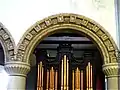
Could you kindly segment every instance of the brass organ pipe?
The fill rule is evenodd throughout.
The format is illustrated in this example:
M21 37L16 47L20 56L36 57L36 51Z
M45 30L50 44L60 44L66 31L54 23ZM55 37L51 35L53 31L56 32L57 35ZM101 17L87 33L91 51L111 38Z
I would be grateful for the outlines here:
M43 80L44 68L42 66L42 74L41 81L42 79L41 83L42 87L41 85L41 90L43 90Z
M93 88L92 84L93 86L92 81L92 65L90 65L90 70L91 68L90 72L91 70L91 90L93 90Z
M77 67L75 75L75 90L80 90L80 79L79 81L80 77L79 75L81 74L79 74L80 72L78 68L79 67Z
M87 84L86 82L87 86L87 90L88 90L88 83L89 85L88 80L88 66L87 64L86 71L86 80Z
M72 90L74 90L74 70L72 70Z
M61 71L61 90L63 90L63 58L62 60Z
M41 89L42 85L42 80L41 82L42 78L42 62L41 60L39 67L39 73L40 71L39 78L39 90L43 90Z
M89 70L88 71L89 75L88 73L89 79L89 90L90 90L91 86L90 88L91 84L90 81L91 83L90 71L90 62L88 62L88 68Z
M56 69L55 76L55 90L57 90L58 80L58 71Z
M69 68L68 57L67 59L67 90L69 89L69 79L68 81L69 77Z
M53 67L51 67L50 74L50 90L54 90L54 71Z
M78 68L78 90L80 90L80 70Z
M47 79L46 90L50 89L49 88L49 70L47 70Z
M39 84L40 80L39 76L40 72L39 71L39 67L40 65L38 63L38 70L37 81L37 90L39 90Z
M81 70L81 90L83 90L83 70Z
M66 62L67 58L66 60L66 55L64 55L64 90L68 89L66 87Z

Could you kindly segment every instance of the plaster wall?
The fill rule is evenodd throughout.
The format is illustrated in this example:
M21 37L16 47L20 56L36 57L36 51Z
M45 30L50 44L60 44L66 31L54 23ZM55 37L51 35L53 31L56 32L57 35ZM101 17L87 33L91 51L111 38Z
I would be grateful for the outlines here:
M78 14L83 15L96 21L97 22L107 30L111 35L116 43L117 43L116 29L115 12L115 7L114 0L0 0L0 22L1 22L5 25L12 35L14 39L16 44L18 43L20 39L28 28L32 25L37 21L49 16L52 15L60 13L74 13Z

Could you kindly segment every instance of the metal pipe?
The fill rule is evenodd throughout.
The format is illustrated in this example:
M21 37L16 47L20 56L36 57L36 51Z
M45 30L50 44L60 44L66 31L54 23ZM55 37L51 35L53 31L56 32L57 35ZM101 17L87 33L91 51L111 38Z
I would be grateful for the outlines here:
M55 76L55 90L57 90L58 80L58 71L56 69Z
M83 70L81 70L81 90L83 90Z
M61 69L61 90L63 90L63 73L64 75L63 68L63 60L62 58Z
M66 83L66 62L67 58L66 60L66 55L64 55L64 90L68 89L67 88Z
M49 88L49 70L47 70L47 79L46 90L50 89Z
M69 66L68 57L67 60L67 90L69 90Z
M74 90L74 70L72 70L72 90Z

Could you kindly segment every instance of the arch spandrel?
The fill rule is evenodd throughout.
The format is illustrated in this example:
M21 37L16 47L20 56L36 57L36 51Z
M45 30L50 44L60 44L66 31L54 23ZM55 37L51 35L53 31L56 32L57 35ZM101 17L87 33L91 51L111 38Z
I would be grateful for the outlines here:
M14 52L15 44L14 40L11 35L9 31L6 29L2 23L0 23L0 43L2 46L4 51L5 59L4 63L10 62L15 60L14 57Z
M117 56L116 52L118 49L115 43L107 31L101 26L94 21L84 16L73 14L60 14L52 16L51 16L35 23L32 27L28 29L20 41L17 48L17 56L16 56L18 61L20 61L28 63L30 62L29 59L29 57L32 52L38 43L45 37L47 37L47 36L57 32L62 32L62 29L68 28L73 30L84 34L92 39L94 43L96 43L104 59L104 64L110 63L114 63L118 62L117 60Z

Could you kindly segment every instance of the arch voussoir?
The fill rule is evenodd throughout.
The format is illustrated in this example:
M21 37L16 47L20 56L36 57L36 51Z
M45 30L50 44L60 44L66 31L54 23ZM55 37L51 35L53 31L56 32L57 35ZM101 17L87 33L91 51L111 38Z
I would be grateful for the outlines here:
M17 61L19 61L29 63L29 57L35 47L40 41L41 40L45 37L53 33L53 32L57 32L62 31L61 28L69 28L74 30L85 34L93 40L93 42L95 42L102 53L104 60L104 64L111 63L116 63L118 62L117 57L116 51L118 51L118 49L115 43L109 34L105 29L94 21L84 16L73 14L60 14L52 16L51 16L40 21L39 21L33 25L33 26L29 28L20 41L17 48L17 52L16 56Z
M5 63L13 61L15 61L14 56L15 56L14 53L15 43L11 35L7 29L6 29L2 23L0 23L0 42L3 48L5 57Z

